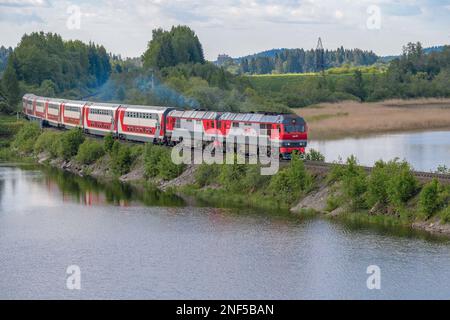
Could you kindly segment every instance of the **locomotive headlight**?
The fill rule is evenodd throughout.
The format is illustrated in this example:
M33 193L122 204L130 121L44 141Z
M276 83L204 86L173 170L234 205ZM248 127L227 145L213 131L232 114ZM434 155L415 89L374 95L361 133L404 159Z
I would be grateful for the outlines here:
M306 142L304 141L297 141L299 142L295 141L297 142L283 142L281 143L281 147L288 147L292 148L299 147L304 147L306 146Z

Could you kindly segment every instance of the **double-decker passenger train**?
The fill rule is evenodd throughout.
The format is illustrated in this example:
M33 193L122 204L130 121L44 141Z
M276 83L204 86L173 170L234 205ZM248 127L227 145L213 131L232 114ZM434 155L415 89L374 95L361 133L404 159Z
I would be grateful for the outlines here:
M102 136L110 134L119 139L172 145L179 141L172 141L172 134L178 129L186 130L191 133L201 133L197 135L193 134L194 139L200 137L221 138L223 142L233 137L236 141L247 141L238 139L251 135L265 135L273 142L278 142L280 157L288 159L293 152L304 153L307 145L307 124L302 117L292 114L240 113L191 110L178 110L169 107L151 106L140 106L115 103L105 103L68 100L42 97L27 93L23 98L23 113L30 119L40 121L42 124L61 128L81 128L87 133Z

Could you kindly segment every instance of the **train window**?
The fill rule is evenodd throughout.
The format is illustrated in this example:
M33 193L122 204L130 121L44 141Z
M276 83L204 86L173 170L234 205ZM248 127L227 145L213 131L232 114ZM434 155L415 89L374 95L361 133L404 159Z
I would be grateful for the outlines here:
M175 121L175 128L180 128L180 120L178 117Z
M240 127L239 126L239 123L237 122L233 122L233 125L232 126L236 128Z
M190 119L186 119L187 120L185 121L189 123L193 121Z
M294 132L304 132L304 126L299 124L295 124L297 125L284 125L285 132L289 133Z

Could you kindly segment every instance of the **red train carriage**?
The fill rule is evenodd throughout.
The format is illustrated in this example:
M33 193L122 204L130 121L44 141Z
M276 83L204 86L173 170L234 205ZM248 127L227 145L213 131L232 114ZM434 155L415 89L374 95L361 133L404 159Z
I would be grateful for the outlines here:
M147 142L166 142L166 125L165 121L167 114L174 108L147 106L140 106L124 105L118 108L118 124L117 133L119 138L123 139Z
M31 94L25 94L22 100L23 113L28 116L34 116L34 101L37 97L35 95Z
M90 106L91 104L86 102L76 101L65 101L61 107L61 121L63 126L67 128L83 128L83 121L85 109L85 106Z
M36 97L34 101L34 106L35 104L34 111L34 115L38 118L42 119L46 119L47 111L47 107L48 99L43 97Z
M117 111L120 106L119 104L94 103L91 105L84 107L84 123L83 123L85 132L97 135L105 136L109 133L115 135L117 131L117 126L118 116Z
M64 101L65 100L51 98L47 101L46 106L46 119L48 124L52 126L59 127L61 124L61 106Z
M167 118L167 136L171 138L173 131L177 129L183 129L194 135L194 138L198 137L201 138L202 134L206 137L212 138L217 136L218 132L217 121L220 115L220 112L209 111L205 111L189 110L185 111L177 110L173 110L168 113ZM200 146L203 141L195 141L195 146ZM198 136L195 136L195 132L199 134Z

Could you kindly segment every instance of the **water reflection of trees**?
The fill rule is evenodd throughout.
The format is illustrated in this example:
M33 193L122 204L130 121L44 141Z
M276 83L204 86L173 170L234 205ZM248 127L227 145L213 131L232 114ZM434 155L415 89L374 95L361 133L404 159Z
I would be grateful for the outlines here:
M76 201L87 205L104 204L109 204L121 206L128 206L133 203L141 203L150 206L184 206L184 201L173 193L164 192L153 186L146 186L142 188L137 188L125 183L115 180L104 183L90 177L82 177L63 171L50 168L44 168L46 183L50 189L52 184L56 185L65 199L70 198L71 201Z

